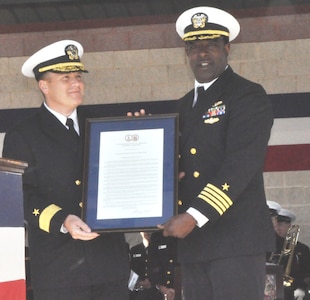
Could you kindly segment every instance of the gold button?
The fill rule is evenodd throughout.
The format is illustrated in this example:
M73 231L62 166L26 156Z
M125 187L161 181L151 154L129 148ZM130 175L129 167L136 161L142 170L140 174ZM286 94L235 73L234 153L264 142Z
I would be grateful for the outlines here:
M196 148L191 148L190 151L191 154L194 155L198 152L197 151Z
M75 183L78 187L81 183L81 181L80 180L76 180Z
M169 271L167 271L167 274L170 275L172 273Z
M83 206L83 202L80 202L79 205L82 209Z
M168 280L167 282L167 286L168 285L172 282Z
M193 174L194 177L197 178L201 175L200 174L198 171L195 171Z
M178 156L179 160L181 158L181 154L179 154Z
M173 261L173 259L170 259L169 262L172 263Z
M180 200L178 200L178 204L179 206L183 205L183 202Z

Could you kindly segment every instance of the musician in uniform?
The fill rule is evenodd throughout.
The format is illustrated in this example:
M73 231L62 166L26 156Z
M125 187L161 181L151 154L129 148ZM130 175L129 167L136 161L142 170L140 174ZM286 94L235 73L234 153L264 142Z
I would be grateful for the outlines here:
M164 237L161 230L153 233L150 241L149 250L149 256L148 260L149 264L149 275L151 283L164 295L166 300L180 300L176 298L180 294L179 290L176 296L175 283L176 270L178 266L177 255L177 239L172 237Z
M281 208L280 204L274 201L267 200L267 204L269 209L270 216L275 230L277 226L278 225L277 221L278 215L281 209Z
M136 284L136 288L130 294L130 300L162 300L162 295L156 287L156 285L151 283L149 276L149 246L152 234L152 232L141 232L142 242L134 246L130 250L130 265L132 270L139 276Z
M270 215L274 229L275 233L275 241L276 249L281 249L283 244L283 239L275 232L277 232L278 220L278 215L281 209L281 208L280 204L274 201L267 200L267 203L269 210ZM279 256L275 251L271 252L267 252L266 257L266 261L269 263L277 264Z
M310 280L310 251L308 246L298 241L294 250L292 263L291 266L291 271L289 275L294 279L293 284L289 287L284 287L285 299L286 300L302 299L308 293ZM292 225L296 218L294 212L283 208L279 211L277 220L278 224L276 228L276 232L279 237L277 245L277 253L280 253L283 248L283 243L289 229ZM280 262L285 271L289 259L289 255L285 255Z

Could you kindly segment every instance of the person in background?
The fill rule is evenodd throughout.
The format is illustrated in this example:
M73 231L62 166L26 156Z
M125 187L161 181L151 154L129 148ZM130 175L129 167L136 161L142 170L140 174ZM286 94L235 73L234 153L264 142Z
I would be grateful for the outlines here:
M152 232L140 232L142 238L142 242L134 246L130 250L130 262L131 268L139 277L136 285L136 289L130 293L130 300L162 300L162 295L158 289L156 289L156 285L152 285L149 276L149 246L152 234Z
M272 105L263 87L235 74L228 62L231 43L238 35L240 28L238 21L230 14L217 8L201 6L190 9L182 13L176 21L176 30L183 42L188 59L195 78L194 88L179 100L180 131L179 154L179 213L164 224L157 226L163 230L163 235L179 238L178 255L182 271L182 286L185 299L193 300L216 300L223 299L238 300L243 299L260 300L264 298L266 252L274 249L274 233L266 202L262 172L268 142L273 121Z
M8 131L5 136L3 151L3 157L24 161L29 165L23 176L24 210L28 226L29 252L31 267L31 281L35 299L42 300L91 300L95 299L124 300L128 298L129 259L124 234L116 233L97 234L80 218L82 205L82 191L84 128L85 118L95 116L81 107L84 95L84 85L83 74L87 72L80 59L83 54L82 44L72 40L62 40L46 46L27 59L22 68L23 75L36 79L44 100L37 112Z
M291 267L291 271L289 275L294 279L293 284L289 287L284 287L285 300L304 299L304 297L309 297L308 291L310 287L310 251L308 246L298 241L297 242L293 254L293 258ZM291 228L292 224L296 219L295 213L289 210L281 208L278 214L276 232L279 237L280 237L281 243L277 245L277 252L280 253L283 248L284 241L287 235L288 230ZM280 263L283 267L284 271L286 269L290 255L286 255L281 259Z
M275 239L275 248L276 251L271 252L267 252L266 258L266 262L268 263L277 264L279 259L279 253L276 249L282 249L283 244L283 240L277 233L278 220L277 222L279 211L280 213L281 208L280 204L274 201L267 200L267 204L274 229Z
M281 208L280 204L274 201L267 200L267 205L269 209L269 211L273 226L275 226L274 227L275 232L278 224L277 220L279 212L280 212Z
M148 252L149 256L148 260L149 268L149 277L152 284L154 286L159 290L166 300L181 300L180 296L181 294L181 287L177 287L176 281L181 279L175 277L179 275L178 271L177 250L177 239L172 237L165 237L162 235L162 231L157 231L152 234L149 246L149 250ZM179 289L176 292L176 288Z

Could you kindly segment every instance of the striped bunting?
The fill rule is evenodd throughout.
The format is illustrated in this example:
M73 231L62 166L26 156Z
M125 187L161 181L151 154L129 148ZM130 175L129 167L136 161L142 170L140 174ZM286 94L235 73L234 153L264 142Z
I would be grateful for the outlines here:
M281 94L269 95L273 105L275 120L270 139L266 159L264 172L285 171L310 170L310 118L310 93L296 93L294 94ZM153 114L176 112L177 101L165 100L166 101L143 102L132 103L87 105L91 109L95 109L100 116L107 117L125 115L127 111L134 111L138 110L142 107ZM5 132L17 122L25 118L34 113L38 109L30 108L28 109L10 109L0 110L0 151L2 148L2 141Z
M264 172L287 171L310 170L310 105L309 94L287 94L285 95L273 95L272 99L273 102L275 118L268 146Z
M21 176L19 173L18 175L1 171L0 174L0 188L1 194L0 203L1 207L0 212L0 238L1 242L0 253L0 299L7 300L26 300L25 263L25 235L22 197Z

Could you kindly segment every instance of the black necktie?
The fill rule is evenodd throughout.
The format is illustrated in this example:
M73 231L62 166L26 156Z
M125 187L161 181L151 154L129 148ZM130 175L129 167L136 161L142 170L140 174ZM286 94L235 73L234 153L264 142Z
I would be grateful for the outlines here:
M66 125L68 126L70 134L75 137L76 140L79 136L78 134L74 128L73 121L71 118L67 118Z
M205 91L203 86L201 86L197 88L197 96L196 101L193 106L193 107L197 106L198 102L201 101L202 97L203 99L204 93Z

